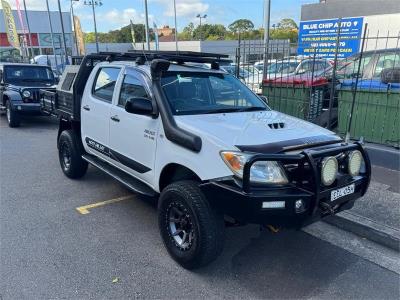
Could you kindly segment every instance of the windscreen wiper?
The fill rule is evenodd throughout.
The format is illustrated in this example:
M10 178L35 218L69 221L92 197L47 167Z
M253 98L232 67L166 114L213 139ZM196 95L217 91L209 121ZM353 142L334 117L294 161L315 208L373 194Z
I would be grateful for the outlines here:
M264 107L245 107L240 109L237 111L242 112L258 111L263 111L267 109Z
M238 112L242 110L239 108L222 108L218 109L213 109L207 110L200 112L203 114L220 113L237 112Z

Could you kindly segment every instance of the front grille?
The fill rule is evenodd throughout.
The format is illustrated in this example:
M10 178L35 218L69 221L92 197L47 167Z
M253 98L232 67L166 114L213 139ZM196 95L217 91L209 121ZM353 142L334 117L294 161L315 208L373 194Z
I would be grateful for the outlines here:
M39 103L40 101L40 91L37 89L26 89L22 91L26 91L26 90L30 91L31 95L29 98L23 98L23 101L26 103Z

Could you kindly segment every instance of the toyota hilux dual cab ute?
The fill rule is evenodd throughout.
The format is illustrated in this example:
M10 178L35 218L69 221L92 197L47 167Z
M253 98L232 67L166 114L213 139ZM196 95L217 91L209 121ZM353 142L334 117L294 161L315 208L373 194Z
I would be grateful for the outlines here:
M226 224L243 224L252 223L277 227L298 228L327 216L352 207L355 200L364 195L369 185L371 168L368 156L360 143L346 142L328 130L270 109L266 103L239 80L218 67L225 57L208 53L135 51L126 53L99 53L85 56L79 66L69 66L63 74L56 92L44 92L42 96L43 109L56 113L59 118L58 146L60 165L66 176L72 178L82 178L90 164L110 175L135 192L158 198L158 222L162 239L170 255L185 268L192 269L208 264L221 253L224 242L224 229ZM211 68L200 67L199 63L209 64Z

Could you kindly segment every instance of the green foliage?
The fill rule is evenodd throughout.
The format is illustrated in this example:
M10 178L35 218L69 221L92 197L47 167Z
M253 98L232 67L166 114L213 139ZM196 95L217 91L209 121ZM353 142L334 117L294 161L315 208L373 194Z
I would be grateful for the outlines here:
M204 24L204 25L196 27L193 32L193 38L196 40L202 39L206 39L208 40L211 36L211 40L223 40L227 33L226 27L220 24Z
M287 19L283 19L270 31L270 35L271 39L289 39L291 43L292 42L297 42L298 40L298 27L294 20L286 18Z
M233 32L245 32L253 29L254 27L254 26L253 22L247 19L239 19L235 21L228 26L229 30Z
M132 43L131 29L130 25L128 25L121 28L121 29L109 31L108 33L98 33L99 42L104 43ZM145 28L144 24L133 24L135 35L136 42L145 42ZM95 43L95 36L94 32L89 32L84 34L84 38L86 43ZM151 32L150 40L154 40L154 34Z
M226 28L223 24L203 24L201 26L195 26L191 21L178 35L178 40L234 40L238 38L239 32L241 39L248 40L263 39L264 31L262 28L258 29L254 29L254 25L252 21L245 19L240 19L235 21ZM290 39L291 42L297 42L298 36L298 27L294 20L286 18L280 21L277 25L270 30L270 35L271 39ZM132 43L130 24L118 30L113 30L106 33L98 33L99 42L106 43ZM136 42L145 42L145 28L144 24L133 24L135 34ZM95 36L93 32L89 32L84 35L85 43L95 43ZM154 40L154 34L151 30L150 35L150 40Z
M298 27L294 20L289 18L284 18L278 23L278 27L284 29L298 29Z

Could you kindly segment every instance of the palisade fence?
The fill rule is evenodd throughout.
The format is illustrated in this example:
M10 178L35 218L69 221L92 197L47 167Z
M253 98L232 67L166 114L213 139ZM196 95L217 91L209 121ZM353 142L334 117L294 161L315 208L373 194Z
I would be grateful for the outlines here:
M380 77L388 70L400 70L400 31L396 33L369 32L366 25L361 36L341 36L339 32L334 36L324 41L319 40L306 43L288 43L277 48L242 41L236 50L235 65L236 63L235 75L243 81L251 89L257 93L265 95L271 108L305 120L310 121L335 131L344 136L349 132L351 139L358 139L362 138L366 141L399 147L400 141L400 78L391 81ZM268 58L266 67L263 64L264 54ZM354 48L357 44L357 51L350 53ZM307 54L300 56L296 53Z

